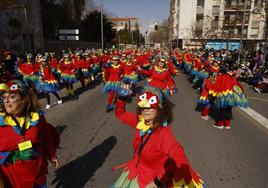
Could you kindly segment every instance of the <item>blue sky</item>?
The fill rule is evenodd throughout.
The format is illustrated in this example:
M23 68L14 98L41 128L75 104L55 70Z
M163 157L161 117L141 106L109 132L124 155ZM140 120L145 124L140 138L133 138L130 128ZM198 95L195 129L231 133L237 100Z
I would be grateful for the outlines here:
M148 24L153 21L155 21L158 23L163 21L163 20L168 18L169 14L169 5L170 1L168 0L103 0L103 6L105 11L111 14L116 17L136 17L141 18L142 22L142 30L143 32L148 29ZM99 7L101 4L101 0L93 0L94 4L95 5Z

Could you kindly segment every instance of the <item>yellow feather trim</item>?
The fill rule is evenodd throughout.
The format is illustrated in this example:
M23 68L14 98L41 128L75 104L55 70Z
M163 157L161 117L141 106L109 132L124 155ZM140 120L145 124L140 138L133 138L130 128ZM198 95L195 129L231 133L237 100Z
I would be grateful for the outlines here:
M147 125L146 126L145 121L143 117L138 118L140 119L139 123L137 124L136 128L143 131L144 132L148 131L148 130L152 127Z
M204 183L200 178L199 182L200 181L199 183L196 182L192 179L190 183L188 184L187 185L185 181L184 180L184 179L179 180L181 181L175 182L175 180L173 180L173 187L176 188L183 188L181 187L186 188L204 188L203 183Z
M39 120L39 114L37 112L33 112L32 111L31 116L32 117L29 122L28 118L24 117L16 117L16 119L18 122L21 128L24 124L26 120L26 127L24 128L29 129L29 128L31 124L29 123ZM0 116L4 116L4 123L7 125L13 126L17 126L16 122L13 120L11 116L4 114L6 113L1 113Z

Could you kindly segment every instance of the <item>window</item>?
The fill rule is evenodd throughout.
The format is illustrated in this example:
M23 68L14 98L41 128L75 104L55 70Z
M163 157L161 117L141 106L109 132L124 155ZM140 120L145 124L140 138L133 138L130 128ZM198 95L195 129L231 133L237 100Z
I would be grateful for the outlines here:
M204 15L202 14L197 14L196 17L196 21L202 21L204 17Z
M215 16L214 19L214 21L219 21L219 16Z
M258 35L259 33L259 29L251 29L251 34L254 35Z
M204 7L204 0L197 0L197 6L200 7Z

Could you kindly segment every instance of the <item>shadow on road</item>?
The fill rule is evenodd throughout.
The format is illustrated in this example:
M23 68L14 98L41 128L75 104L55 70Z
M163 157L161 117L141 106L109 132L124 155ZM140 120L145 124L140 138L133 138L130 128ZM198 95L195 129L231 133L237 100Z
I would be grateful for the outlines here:
M93 89L97 87L96 86L100 85L103 82L99 79L96 80L92 83L89 85L84 87L80 87L74 90L74 96L68 95L67 95L63 97L62 98L63 102L71 101L72 99L72 101L75 100L79 100L79 96L85 92Z
M61 187L64 188L80 188L84 187L86 183L87 183L94 174L98 168L100 168L105 161L108 156L110 152L116 144L117 140L115 136L111 136L105 140L99 145L94 148L83 156L74 160L55 171L56 178L53 180L52 184L57 188Z
M61 135L65 129L66 127L66 125L57 125L56 128L57 132Z

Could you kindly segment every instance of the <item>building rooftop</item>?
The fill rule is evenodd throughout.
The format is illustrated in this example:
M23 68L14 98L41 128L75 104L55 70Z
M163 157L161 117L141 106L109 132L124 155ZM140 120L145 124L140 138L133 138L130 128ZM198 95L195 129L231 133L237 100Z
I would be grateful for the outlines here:
M126 17L124 18L107 18L113 22L120 22L132 20L137 20L137 21L141 19L134 17Z

